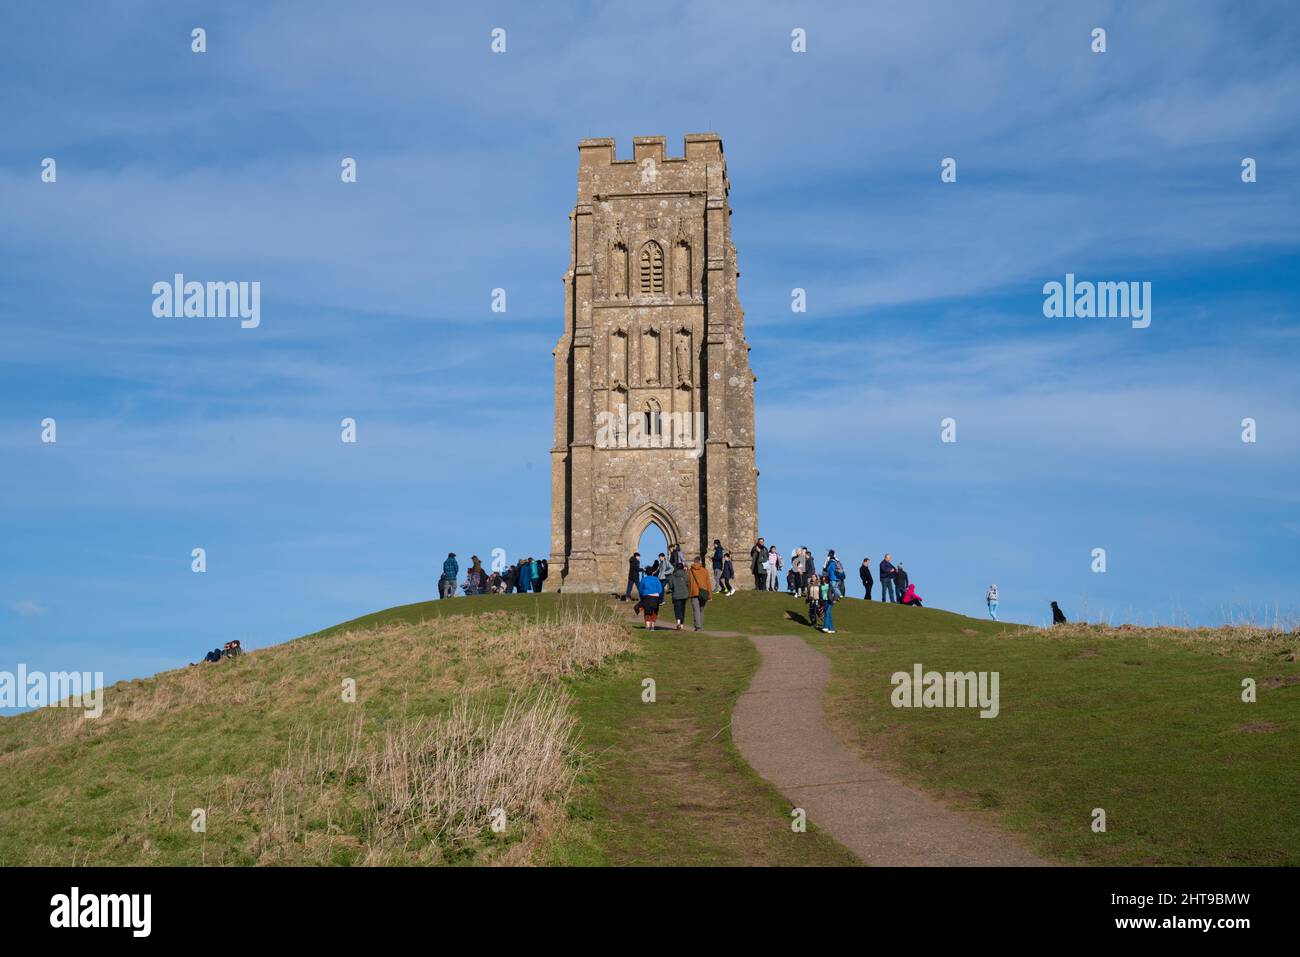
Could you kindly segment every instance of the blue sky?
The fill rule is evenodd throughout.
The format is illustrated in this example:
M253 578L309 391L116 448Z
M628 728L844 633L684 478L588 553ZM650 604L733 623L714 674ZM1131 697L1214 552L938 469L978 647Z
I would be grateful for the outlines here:
M1004 618L1041 623L1053 598L1073 617L1218 624L1226 614L1295 618L1300 607L1300 327L1297 323L1300 12L1286 3L951 3L782 5L646 4L310 4L11 4L0 16L0 236L4 264L0 289L0 668L104 670L109 681L174 667L233 637L258 647L387 606L431 597L444 554L542 553L548 546L552 349L559 334L579 139L612 135L625 157L635 136L720 132L728 159L741 292L756 375L761 528L770 542L903 560L928 604L981 615L985 587L999 583ZM244 331L232 320L154 318L150 287L179 271L191 278L262 282L262 326ZM1141 331L1118 319L1044 319L1042 285L1065 276L1153 283L1153 324ZM338 441L343 416L358 420L358 444ZM341 157L356 157L359 182L340 183ZM190 573L191 548L207 549L208 573ZM940 183L940 160L957 158L958 182ZM790 312L791 288L807 289L808 313ZM941 418L957 419L957 443L940 443ZM39 442L43 418L58 420L58 443ZM489 52L492 28L507 29L507 53ZM208 53L189 51L194 26L207 29ZM492 288L507 289L508 312L489 311ZM1240 182L1245 156L1258 160L1258 183ZM808 53L790 52L794 27L808 31ZM1094 547L1107 549L1107 573L1089 571ZM1240 441L1242 418L1258 421L1258 442ZM1107 28L1107 53L1089 50L1095 26ZM57 183L39 180L45 156L57 159Z

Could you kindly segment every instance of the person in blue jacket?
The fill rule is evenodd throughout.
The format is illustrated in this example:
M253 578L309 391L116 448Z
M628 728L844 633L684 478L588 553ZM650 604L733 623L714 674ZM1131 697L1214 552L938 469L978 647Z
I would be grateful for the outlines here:
M655 630L659 607L663 594L663 584L657 575L648 570L641 580L639 588L640 599L635 607L643 612L646 630Z

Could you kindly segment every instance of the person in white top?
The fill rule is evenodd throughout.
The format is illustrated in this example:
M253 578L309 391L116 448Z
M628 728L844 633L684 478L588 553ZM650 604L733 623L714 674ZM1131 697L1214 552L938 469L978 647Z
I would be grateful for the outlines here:
M997 621L997 610L999 598L998 588L996 584L991 584L986 595L986 599L990 615L993 620Z
M769 549L765 564L766 574L766 590L771 591L780 591L779 578L779 572L781 565L781 559L778 549L773 545Z

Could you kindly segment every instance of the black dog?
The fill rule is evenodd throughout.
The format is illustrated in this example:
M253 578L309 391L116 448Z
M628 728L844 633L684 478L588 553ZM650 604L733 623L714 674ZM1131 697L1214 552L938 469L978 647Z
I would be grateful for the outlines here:
M1059 607L1056 601L1052 601L1051 605L1053 617L1053 624L1063 624L1067 622L1067 619Z

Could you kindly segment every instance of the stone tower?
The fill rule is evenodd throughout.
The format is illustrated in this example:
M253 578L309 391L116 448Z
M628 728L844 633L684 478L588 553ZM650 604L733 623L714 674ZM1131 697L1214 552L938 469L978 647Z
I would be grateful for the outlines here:
M748 582L748 553L757 536L757 476L754 440L754 382L737 291L738 268L730 234L729 181L719 135L687 134L684 157L665 157L665 137L635 137L632 159L617 159L612 138L580 141L577 200L570 217L571 261L565 277L565 325L555 351L555 423L552 456L552 539L548 587L571 591L623 591L628 558L652 522L690 557L707 551L715 537L732 552L739 586Z

